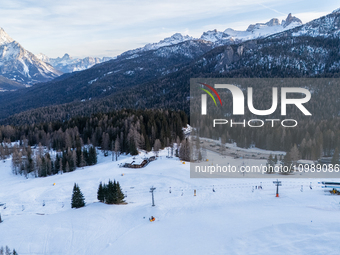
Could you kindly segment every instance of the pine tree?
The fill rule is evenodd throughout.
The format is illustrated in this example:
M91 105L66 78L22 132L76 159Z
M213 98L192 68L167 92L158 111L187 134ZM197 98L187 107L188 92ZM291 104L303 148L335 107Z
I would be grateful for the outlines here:
M104 202L106 203L107 195L107 189L108 191L107 186L107 184L104 183L103 186Z
M12 255L18 255L18 254L15 250L14 248L13 251Z
M119 204L124 202L125 195L123 193L120 186L119 182L117 181L116 185L117 195L116 203Z
M100 182L97 193L97 198L100 202L104 202L105 200L105 191L103 187L102 182Z
M72 198L71 205L72 208L80 208L85 206L85 199L78 185L75 183L74 185Z
M93 165L97 164L97 155L96 150L92 145L89 149L89 158L88 163L89 165Z
M105 202L108 204L115 204L116 202L116 185L115 181L114 184L110 179L107 185L106 190Z
M82 152L84 160L86 164L84 165L90 165L89 162L89 154L87 149L85 147Z

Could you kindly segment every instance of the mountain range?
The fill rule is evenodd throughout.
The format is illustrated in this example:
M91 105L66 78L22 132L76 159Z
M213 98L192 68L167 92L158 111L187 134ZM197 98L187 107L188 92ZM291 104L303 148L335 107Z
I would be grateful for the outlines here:
M23 48L19 43L15 41L1 28L0 33L0 74L6 78L15 81L24 85L24 86L13 85L9 82L3 84L0 88L4 87L1 91L13 91L19 88L24 88L40 82L45 82L53 79L59 76L63 73L70 73L87 69L95 65L114 59L109 57L99 58L88 57L84 58L73 58L67 54L60 58L50 58L42 53L35 55ZM169 46L178 44L189 41L194 45L199 41L205 41L205 44L209 45L208 50L218 46L229 44L233 44L252 39L261 38L269 35L287 30L302 24L301 20L289 14L287 18L280 23L277 19L273 19L266 23L258 23L249 26L246 31L236 31L230 28L222 32L216 30L204 32L200 38L194 38L190 36L184 36L177 33L157 43L148 44L143 47L127 51L116 58L123 58L128 59L137 57L141 53L155 50Z
M112 59L111 57L95 58L97 57L86 57L82 59L80 58L74 58L70 56L66 53L62 58L59 57L55 58L51 58L41 53L36 55L37 58L51 65L56 69L64 73L71 73L77 71L81 71L89 68L95 65Z
M189 84L190 78L201 77L304 77L335 76L339 75L340 65L339 39L340 19L340 12L337 10L330 14L302 25L300 20L290 15L283 22L273 19L266 23L250 25L246 31L235 31L232 35L230 28L223 32L213 31L204 34L198 39L187 37L177 34L158 43L123 53L115 59L105 62L83 71L70 74L65 74L50 82L38 84L31 88L1 95L0 116L2 123L10 123L14 124L32 122L38 122L44 120L65 119L75 115L89 115L96 112L103 112L123 107L132 108L167 108L188 110ZM14 114L18 114L10 118L4 119ZM249 39L252 34L256 37ZM222 41L227 42L220 46Z
M143 47L132 50L127 51L121 54L119 57L125 57L134 55L142 52L159 49L159 48L178 44L187 41L193 41L202 40L213 43L213 47L229 44L233 44L248 40L263 38L269 35L281 32L302 25L302 21L296 17L292 16L292 14L289 14L286 19L281 22L275 18L272 19L266 23L258 23L249 25L246 31L239 31L229 28L222 32L216 30L208 31L203 33L200 38L194 38L188 35L184 36L180 33L176 33L170 37L164 39L157 43L148 44Z

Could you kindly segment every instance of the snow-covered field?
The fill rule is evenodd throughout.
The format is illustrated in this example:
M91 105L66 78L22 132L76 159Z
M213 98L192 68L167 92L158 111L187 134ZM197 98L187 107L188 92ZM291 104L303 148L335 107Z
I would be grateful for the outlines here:
M248 254L340 254L339 236L340 232L340 197L325 192L317 183L323 180L311 179L283 179L279 198L275 198L275 187L270 178L257 179L242 178L232 179L190 179L189 163L183 164L177 158L167 159L167 151L162 151L160 158L141 169L118 168L118 164L132 161L131 157L121 157L118 162L112 162L110 157L99 156L99 163L95 166L78 169L74 172L43 178L32 178L26 179L22 176L14 176L11 172L11 161L0 162L0 203L6 203L6 208L0 206L0 212L4 222L0 224L0 246L8 245L20 254L110 254ZM126 196L127 205L108 205L97 202L96 195L99 182L106 182L110 179L119 181ZM70 205L73 186L76 181L86 198L86 207L72 210ZM155 194L155 207L151 207L151 195L149 191L152 186L156 187ZM252 188L260 184L262 182L263 190ZM156 222L149 222L149 216L155 216ZM310 181L314 189L309 189ZM196 188L197 195L193 196Z

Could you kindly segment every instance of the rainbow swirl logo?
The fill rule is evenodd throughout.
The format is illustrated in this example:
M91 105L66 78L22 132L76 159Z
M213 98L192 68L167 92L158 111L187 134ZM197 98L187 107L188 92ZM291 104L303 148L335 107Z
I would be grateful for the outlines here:
M220 97L216 90L211 86L207 84L203 83L198 83L210 89L217 97L219 101L221 106L222 106L222 102ZM210 91L204 88L199 88L208 94L213 100L216 106L217 106L217 103L214 96L213 95Z

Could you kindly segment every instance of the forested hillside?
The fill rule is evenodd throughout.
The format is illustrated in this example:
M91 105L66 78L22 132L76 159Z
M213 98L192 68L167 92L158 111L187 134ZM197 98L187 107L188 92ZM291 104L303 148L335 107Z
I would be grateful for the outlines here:
M189 84L190 78L205 77L213 78L232 77L267 78L339 77L340 49L336 46L340 43L339 38L330 38L301 36L303 37L279 38L268 38L256 41L250 41L237 45L221 46L210 51L190 64L183 66L177 71L166 76L129 87L125 87L108 96L83 102L79 101L67 104L45 107L15 115L1 122L5 124L13 124L34 123L46 120L51 121L61 119L65 120L72 116L81 115L89 116L93 113L100 112L107 112L113 109L126 108L138 108L142 109L149 108L178 109L189 112ZM23 97L24 104L12 99L12 102L8 102L11 98L6 99L4 104L0 106L2 117L6 117L11 113L20 112L36 101L34 97L27 98Z
M72 171L77 167L96 164L96 154L95 147L100 148L106 156L108 150L113 151L117 156L123 153L134 155L138 154L138 149L149 151L156 146L158 150L166 146L170 146L174 143L179 143L184 139L182 128L187 126L188 120L184 112L156 110L122 110L103 114L97 114L90 117L75 117L63 122L47 122L33 125L11 126L0 126L0 158L4 159L13 153L13 170L15 174L28 174L33 172L38 176L45 176L62 172ZM54 156L50 155L51 150L56 152ZM15 141L19 141L19 143L11 144ZM33 147L37 150L33 154Z

